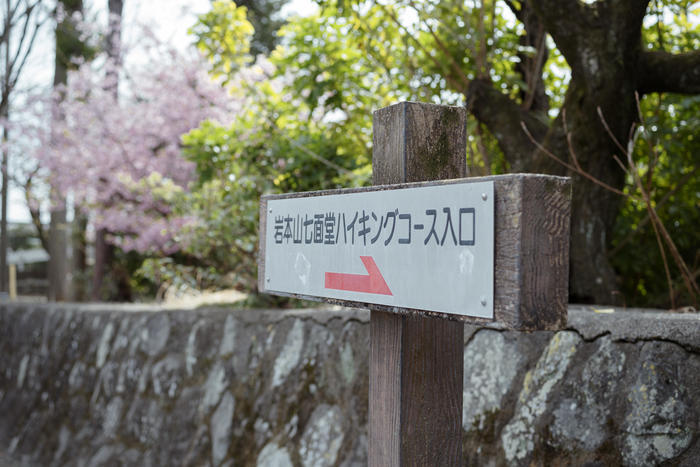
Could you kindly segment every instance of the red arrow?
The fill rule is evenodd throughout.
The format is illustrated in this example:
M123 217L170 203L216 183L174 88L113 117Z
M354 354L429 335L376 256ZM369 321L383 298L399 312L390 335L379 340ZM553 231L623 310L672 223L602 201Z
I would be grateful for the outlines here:
M339 273L325 272L325 289L331 289L377 294L389 295L393 295L377 266L374 260L371 256L360 256L368 275Z

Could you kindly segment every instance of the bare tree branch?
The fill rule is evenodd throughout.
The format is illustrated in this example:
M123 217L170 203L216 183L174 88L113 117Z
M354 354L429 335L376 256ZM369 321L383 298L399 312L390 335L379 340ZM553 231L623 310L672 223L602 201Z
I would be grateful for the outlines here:
M675 194L689 181L693 179L696 175L694 172L689 172L677 182L673 189L666 193L661 200L655 202L655 208L658 212L669 200ZM645 216L629 234L614 248L610 252L610 257L614 256L620 252L626 244L632 240L634 235L642 231L644 227L648 224L651 219L648 213Z
M574 62L574 57L578 57L579 53L578 40L582 37L586 37L587 32L586 20L590 12L586 10L586 6L578 0L526 0L527 6L533 10L543 21L546 29L552 36L565 57L570 64Z
M542 141L548 131L549 123L540 120L530 111L522 108L518 103L496 89L489 79L476 79L470 83L466 97L468 110L482 123L486 125L497 140L512 170L521 171L525 169L525 163L529 161L529 155L537 148L523 132L520 125L524 121L537 141Z
M431 26L427 20L423 20L423 22L428 29L429 32L442 52L447 56L450 61L451 68L455 75L454 81L463 81L464 83L468 83L469 79L442 41ZM412 0L410 5L420 17L420 11ZM463 85L462 89L464 89Z
M39 169L38 167L30 173L27 178L24 187L25 199L30 212L32 222L35 227L43 249L48 252L49 250L47 233L46 233L41 220L40 210L36 201L33 197L32 190L33 177L38 173Z
M8 34L18 34L17 38L12 42L18 44L13 47L14 52L5 49L4 54L12 54L12 57L7 57L7 66L2 68L2 101L0 107L8 105L7 99L12 90L16 85L28 58L31 52L39 30L48 19L48 15L42 16L41 0L37 0L32 3L28 1L21 2L17 1L7 13L0 38L0 42L5 42ZM20 12L20 5L24 5L24 9ZM16 32L17 28L21 29Z
M634 162L631 153L627 152L628 163L634 176L634 181L642 195L654 228L656 234L662 236L675 262L681 273L684 282L687 289L690 293L697 307L697 296L700 295L700 289L697 284L693 279L693 276L678 250L666 228L652 205L651 199L649 193L645 191L640 177L638 168ZM635 97L640 120L644 125L644 117L641 109L640 98L637 93ZM662 248L662 255L665 255ZM652 152L655 150L651 147Z
M416 38L413 35L399 19L396 15L391 12L385 5L379 4L384 11L398 27L402 29L426 55L434 63L438 69L442 69L443 64ZM465 92L466 84L457 80L449 73L445 73L444 75L446 79L454 89L460 92Z
M628 196L624 192L603 182L587 172L583 170L577 162L573 165L566 162L554 154L539 143L537 141L532 135L524 121L520 123L523 131L528 137L532 143L537 146L539 150L563 166L570 170L579 174L594 183L605 189L621 196Z
M24 53L21 59L15 69L14 78L12 78L12 87L16 86L16 84L23 69L30 54L39 31L41 27L45 21L45 19L41 20L37 18L33 27L30 39L25 47ZM15 58L14 63L19 59L20 52L18 48L18 52ZM23 31L22 41L24 41L25 36L24 35L25 31Z
M696 50L691 52L675 54L658 51L648 51L641 54L639 62L639 69L637 75L639 79L638 89L641 94L645 94L653 92L667 92L687 94L700 94L700 51Z
M521 2L519 10L513 5L509 6L515 13L520 22L524 25L525 31L519 38L519 44L524 47L516 54L520 60L515 65L515 69L521 76L526 85L525 89L520 89L520 97L524 109L546 113L549 109L549 99L546 93L542 76L545 63L549 55L549 51L546 42L547 34L543 20L526 4ZM533 55L530 50L536 51Z
M614 40L621 51L623 47L633 49L639 47L641 28L649 0L596 1L588 5L578 0L526 0L527 4L542 20L560 50L575 73L586 68L591 57L586 53L591 51L590 45L595 43L604 44Z

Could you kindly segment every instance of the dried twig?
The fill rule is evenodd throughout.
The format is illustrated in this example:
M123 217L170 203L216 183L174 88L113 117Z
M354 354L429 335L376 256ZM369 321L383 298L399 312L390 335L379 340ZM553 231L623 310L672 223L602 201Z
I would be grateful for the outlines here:
M426 55L435 65L439 69L443 69L443 64L417 39L399 19L398 17L389 10L387 6L380 4L379 5L382 9L398 27L404 31L413 41ZM449 72L444 75L448 82L456 89L460 90L461 92L466 93L468 82L460 83L453 78Z
M525 122L521 122L521 126L530 141L540 150L546 155L570 170L571 170L586 178L592 182L612 192L622 196L629 196L626 193L603 182L582 169L580 170L574 166L564 161L555 155L536 140L532 135L526 126Z
M628 154L629 152L620 142L611 130L603 114L600 106L597 107L597 112L602 123L607 133L615 144L621 151L622 154Z
M456 61L443 42L431 26L427 20L422 20L431 35L435 41L436 44L445 55L449 58L451 67L456 74L463 82L468 83L469 79L463 70ZM413 1L408 2L420 17L420 11Z
M695 172L689 172L680 180L679 180L674 188L666 193L661 200L657 202L655 208L657 211L676 193L689 181L695 177ZM615 255L631 240L633 235L640 231L651 219L648 213L638 224L637 228L626 236L610 253L611 257Z
M639 193L647 211L648 218L652 224L663 263L669 290L669 297L672 309L675 308L675 297L673 284L665 248L668 248L681 274L684 284L697 306L697 297L700 293L695 277L690 271L655 209L652 203L650 192L650 186L645 187L642 181L639 170L632 157L632 151L625 148L615 136L604 117L602 110L598 106L597 111L604 128L615 144L627 158L627 167L616 154L612 156L626 174L631 177ZM569 151L572 159L573 165L559 158L546 148L533 137L524 122L521 122L521 126L532 143L546 155L570 170L584 177L594 183L614 193L633 199L641 199L631 194L626 193L605 183L583 170L577 159L572 142L572 135L568 130L565 110L562 114L563 124ZM659 157L652 144L646 139L653 157L652 165L658 163ZM639 117L643 127L644 120L639 99L639 95L635 93ZM634 124L630 131L631 139L635 133ZM671 194L667 194L663 201L669 198ZM674 191L681 187L680 182ZM650 167L650 172L654 169Z
M649 187L645 188L640 175L640 171L632 157L632 152L624 148L613 134L599 106L597 110L602 123L610 137L626 156L629 169L626 173L631 176L641 196L656 236L663 263L670 294L671 307L675 309L675 299L669 266L664 247L664 243L669 250L681 274L683 281L693 300L695 302L700 291L690 271L665 227L652 203ZM649 170L653 171L653 167L659 160L658 154L648 138L645 138L653 158ZM644 118L638 93L634 93L642 131L644 133Z
M529 92L523 106L526 109L530 109L533 105L536 94L536 88L540 79L542 79L542 74L537 72L542 68L546 47L546 33L544 29L544 25L540 23L538 30L538 40L537 51L535 59L532 63L532 68L527 79L527 89Z
M577 172L582 172L583 170L580 165L577 157L573 147L572 138L572 133L569 133L566 118L566 110L565 107L562 111L562 121L563 125L569 152L576 168Z
M643 185L636 166L633 161L630 152L628 152L628 161L635 177L635 182L643 197L647 207L652 223L656 225L666 244L669 249L674 260L681 273L683 280L695 303L697 306L697 297L700 293L700 290L689 269L679 252L675 244L653 206L648 191L644 190ZM635 93L635 97L640 120L644 127L644 118L641 109L640 101L638 93Z
M476 136L477 146L482 155L484 163L485 171L485 175L489 175L492 173L491 166L491 162L490 157L484 143L483 138L483 132L480 123L477 123L476 130Z

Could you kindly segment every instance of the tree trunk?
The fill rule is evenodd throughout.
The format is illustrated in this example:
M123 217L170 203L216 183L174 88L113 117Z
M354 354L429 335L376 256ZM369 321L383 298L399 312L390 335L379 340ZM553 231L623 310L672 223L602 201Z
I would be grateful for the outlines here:
M115 106L118 99L118 91L121 43L121 24L124 0L108 0L109 17L106 50L108 58L112 64L107 67L106 78L108 89L112 92L115 102ZM97 230L95 240L95 260L93 270L92 291L91 298L95 301L100 300L102 296L102 289L104 278L113 256L112 251L113 247L107 241L107 230L102 228Z
M52 207L49 232L49 300L62 301L67 299L73 295L69 289L72 284L71 277L71 271L68 250L70 243L69 227L67 223L67 214L65 196L56 187L52 187ZM67 71L72 65L72 60L76 57L84 56L86 51L85 45L80 38L80 34L74 21L74 14L83 12L83 0L62 0L57 3L57 8L62 8L63 12L56 24L55 38L56 42L55 53L54 89L58 90L67 83ZM53 119L60 119L64 117L57 111L53 115Z
M66 201L57 188L51 187L51 205L49 230L48 299L52 301L63 301L67 299L68 293L67 289L69 269L67 252L68 246L68 240L66 220L67 218ZM54 80L54 89L67 83L67 65L60 47L62 31L59 23L56 30L56 50ZM52 118L56 119L63 118L56 110Z
M0 223L0 292L8 292L8 266L7 262L8 242L8 196L9 174L8 170L9 154L7 147L3 147L2 154L2 161L0 167L2 182L1 194ZM0 114L6 121L9 120L10 77L9 73L10 63L10 34L11 30L10 17L10 5L7 1L6 6L4 30L5 38L3 42L5 59L3 64L5 68L2 85L2 107ZM7 141L8 135L7 125L3 125L3 142Z
M39 0L34 2L5 0L2 9L3 22L1 31L4 60L2 67L0 83L2 89L0 104L0 115L8 122L10 111L10 98L23 70L45 18L42 12L44 8ZM6 290L7 281L8 219L8 196L9 176L8 169L10 153L6 145L2 152L2 192L0 198L1 209L0 226L0 290ZM8 128L3 124L3 137L7 142L8 134ZM11 37L13 46L11 47Z
M8 183L9 185L8 162L9 157L6 147L2 152L2 160L0 168L2 178L0 218L0 292L8 292L8 265L7 261L8 241ZM7 128L3 128L3 139L6 140L8 133ZM7 110L3 109L3 116L7 119Z
M107 266L110 264L112 256L111 252L112 248L110 244L106 240L107 231L101 228L97 230L95 238L94 251L94 255L93 278L92 285L91 300L96 301L100 301L102 298L102 288Z
M69 270L68 257L67 213L65 200L61 199L53 202L53 210L51 211L49 231L49 282L48 299L51 301L65 301L68 297Z
M573 77L561 116L556 119L543 142L549 151L571 166L579 167L593 178L612 188L622 189L625 179L624 171L615 160L615 155L622 160L626 159L612 137L626 144L629 131L636 119L633 91L622 98L607 98L605 93L600 90L594 95L602 94L599 99L592 98L589 91ZM565 173L573 178L570 259L570 301L582 303L611 303L613 299L612 293L617 287L616 275L608 259L608 250L616 217L620 206L621 196L575 171L567 168L542 151L536 151L527 167L530 172ZM615 80L615 70L600 71L599 75L604 79ZM614 135L608 134L598 112L599 108ZM627 87L628 83L620 83L618 90Z
M88 220L86 215L80 212L76 209L73 223L72 236L71 240L72 244L72 266L73 274L70 300L78 302L85 301L87 297L88 282L87 269L87 247L86 232Z
M66 209L65 200L56 188L51 187L51 204L49 232L48 294L48 301L62 301L66 299L66 279L68 272L67 249L68 245L66 231ZM57 23L56 30L55 65L53 86L56 88L67 83L67 65L61 45L64 34L63 30L65 19ZM53 119L63 118L57 112L54 112ZM62 6L61 1L57 6Z
M572 70L572 77L560 114L551 124L532 111L543 105L527 106L527 102L542 102L541 93L530 89L530 100L525 94L520 105L499 91L486 79L470 82L467 98L471 111L496 137L512 170L571 175L573 180L572 223L571 230L570 301L610 303L616 286L615 274L608 260L608 250L621 198L615 191L624 187L625 173L614 157L625 160L625 150L632 126L638 121L635 93L660 90L659 79L668 87L682 88L692 92L700 78L689 71L698 66L700 56L675 58L674 63L686 71L683 80L676 78L672 84L660 77L653 64L672 61L665 53L663 57L643 52L641 46L641 28L648 0L624 0L584 4L576 0L542 0L521 2L517 9L513 2L507 2L528 29L541 24L553 38ZM525 39L531 46L535 31L528 31ZM531 20L534 13L540 21ZM532 78L524 74L527 81L532 82ZM649 67L640 74L640 67Z

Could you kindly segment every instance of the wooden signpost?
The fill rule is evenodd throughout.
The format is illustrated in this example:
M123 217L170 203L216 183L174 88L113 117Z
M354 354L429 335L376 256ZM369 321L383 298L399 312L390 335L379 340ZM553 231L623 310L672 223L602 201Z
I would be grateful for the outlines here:
M261 199L260 232L259 288L262 292L371 308L370 339L369 462L371 466L425 465L454 466L462 464L462 418L464 323L498 322L507 328L519 330L560 330L566 323L570 200L571 187L569 178L527 174L466 178L466 116L464 108L405 102L374 112L373 188L265 196Z

